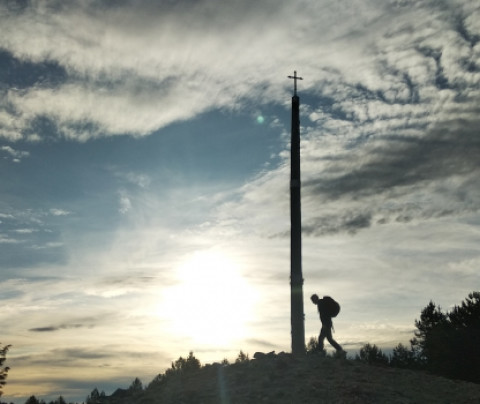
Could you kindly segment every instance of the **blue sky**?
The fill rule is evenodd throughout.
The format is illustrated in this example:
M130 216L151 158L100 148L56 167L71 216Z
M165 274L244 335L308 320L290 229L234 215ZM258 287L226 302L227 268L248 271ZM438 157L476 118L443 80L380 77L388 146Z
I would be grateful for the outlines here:
M17 0L0 4L0 257L1 343L14 345L7 359L11 369L3 400L23 403L30 394L48 398L62 394L70 400L82 400L95 386L109 393L139 377L146 383L191 349L203 363L235 358L239 351L290 351L289 264L289 156L291 81L286 78L296 70L304 79L298 89L301 100L303 265L307 337L318 335L319 319L308 297L313 293L333 295L343 307L335 322L336 338L350 353L369 341L387 349L412 338L415 319L431 298L446 310L459 303L479 284L480 243L480 137L480 8L476 1L285 0L237 1L232 0L96 1Z

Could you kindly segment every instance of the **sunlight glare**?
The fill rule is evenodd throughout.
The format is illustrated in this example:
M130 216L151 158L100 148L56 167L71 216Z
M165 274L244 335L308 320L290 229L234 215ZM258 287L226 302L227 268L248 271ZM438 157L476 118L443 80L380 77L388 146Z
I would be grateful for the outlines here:
M193 254L181 264L177 270L177 283L164 291L161 305L158 314L169 322L171 332L178 337L188 337L197 343L208 345L226 346L237 340L242 339L248 333L247 324L253 312L253 306L255 302L255 291L241 274L237 264L225 254L217 251L202 251Z

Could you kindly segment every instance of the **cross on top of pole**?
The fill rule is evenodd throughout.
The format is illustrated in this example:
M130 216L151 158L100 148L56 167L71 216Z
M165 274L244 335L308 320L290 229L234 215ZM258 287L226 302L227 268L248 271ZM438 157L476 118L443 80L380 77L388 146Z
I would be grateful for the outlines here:
M287 77L294 80L294 96L298 95L297 94L297 80L303 80L303 78L298 76L296 71L294 71L294 75L293 76L289 76Z

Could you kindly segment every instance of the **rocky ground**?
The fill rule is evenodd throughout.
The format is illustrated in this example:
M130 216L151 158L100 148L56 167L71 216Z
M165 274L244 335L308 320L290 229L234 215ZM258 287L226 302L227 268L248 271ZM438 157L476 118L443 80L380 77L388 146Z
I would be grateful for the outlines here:
M333 403L337 404L372 403L426 403L445 404L480 403L480 385L447 379L422 372L384 367L371 366L357 361L312 355L301 359L296 359L289 355L277 355L228 365L215 364L204 366L200 369L183 373L179 373L150 384L146 390L134 392L120 389L110 396L102 400L103 404L166 403L184 404L219 403L223 404L256 403Z

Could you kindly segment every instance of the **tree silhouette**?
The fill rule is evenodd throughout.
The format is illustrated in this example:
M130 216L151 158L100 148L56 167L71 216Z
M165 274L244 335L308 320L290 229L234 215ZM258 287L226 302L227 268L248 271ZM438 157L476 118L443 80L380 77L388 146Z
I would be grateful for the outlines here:
M449 376L475 382L480 382L480 349L478 345L480 338L480 292L472 292L468 296L459 306L455 306L448 314L448 326L446 333L449 339L443 359L445 363L445 374Z
M40 401L33 395L34 396L30 396L25 403L26 404L40 404Z
M414 333L415 337L410 341L412 348L419 363L425 365L431 362L433 358L438 352L438 345L441 340L440 334L442 333L446 325L447 317L441 310L441 308L436 306L434 302L430 301L428 305L423 309L420 316L420 320L415 320L415 326L417 329Z
M103 391L100 393L96 387L95 387L90 394L86 399L86 404L95 404L101 402L102 399L106 396L104 391Z
M235 363L249 362L249 355L244 353L242 350L241 350L238 355L238 356L235 361Z
M130 386L129 389L131 392L139 392L143 391L143 385L140 379L136 377Z
M393 367L404 368L417 368L417 361L413 349L410 349L403 345L400 343L393 349L389 364Z
M480 338L480 292L472 292L459 306L455 306L452 311L445 314L431 301L427 307L421 312L420 320L415 320L416 331L415 336L411 341L411 346L420 364L435 373L452 378L456 378L480 383L480 349L478 345Z
M172 374L181 373L188 373L192 371L197 370L201 368L201 364L199 360L195 356L191 350L187 358L179 357L176 361L171 363L171 368L165 372L165 376L168 376Z
M360 349L359 354L357 354L355 359L369 364L382 365L388 365L389 363L388 357L383 353L381 349L376 346L375 344L371 345L367 343Z
M6 359L6 355L11 346L12 345L8 345L1 347L1 342L0 345L0 398L3 394L2 389L3 387L6 383L6 379L8 375L9 367L2 367Z
M62 397L64 396L60 396L54 401L52 401L48 404L67 404L64 398Z

